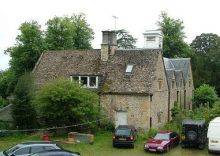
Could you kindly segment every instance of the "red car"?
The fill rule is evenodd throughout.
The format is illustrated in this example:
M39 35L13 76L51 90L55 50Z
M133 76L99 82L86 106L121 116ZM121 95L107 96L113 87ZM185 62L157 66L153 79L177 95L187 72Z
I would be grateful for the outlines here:
M152 138L145 142L144 149L145 151L158 152L168 152L170 148L179 144L180 140L180 139L179 135L175 132L164 131L162 132L158 132L154 138Z

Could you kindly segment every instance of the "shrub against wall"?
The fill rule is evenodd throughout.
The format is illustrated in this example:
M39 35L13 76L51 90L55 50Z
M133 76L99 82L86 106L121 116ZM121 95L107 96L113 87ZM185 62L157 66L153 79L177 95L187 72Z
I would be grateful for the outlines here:
M46 126L60 126L80 124L85 123L99 119L98 96L99 95L79 85L79 83L73 82L67 79L61 78L60 79L54 80L44 85L36 94L34 101L33 101L37 109L41 119ZM83 125L83 127L87 126L90 127L95 123L91 123L88 125Z

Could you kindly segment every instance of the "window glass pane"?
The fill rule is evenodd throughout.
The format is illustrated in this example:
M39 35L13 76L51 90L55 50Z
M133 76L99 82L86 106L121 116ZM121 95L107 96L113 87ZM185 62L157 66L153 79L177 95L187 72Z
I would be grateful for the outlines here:
M81 84L87 86L87 77L81 77Z
M36 153L42 151L43 151L43 147L41 146L35 146L31 147L31 153Z
M26 148L22 148L18 150L13 154L17 155L20 155L29 154L30 147L24 147Z
M159 80L158 82L158 86L159 90L162 89L162 80Z
M78 76L74 76L71 78L75 81L79 81L79 77Z
M11 148L4 152L7 154L12 153L18 149L21 148L17 145Z
M174 88L175 82L176 81L172 80L172 90Z
M56 149L54 147L50 146L45 146L45 148L44 146L45 150L49 150Z
M133 67L133 65L127 65L126 72L126 73L130 73L132 71Z
M147 39L147 41L155 41L156 37L155 39L155 36L148 36Z
M90 77L90 79L89 84L90 82L89 86L91 87L95 87L97 82L96 81L96 77Z
M130 129L119 129L114 133L117 135L130 135L131 131Z

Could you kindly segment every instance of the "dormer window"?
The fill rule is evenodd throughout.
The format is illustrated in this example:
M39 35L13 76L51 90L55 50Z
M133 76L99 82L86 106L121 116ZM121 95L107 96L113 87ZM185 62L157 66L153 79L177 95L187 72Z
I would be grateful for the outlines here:
M128 64L126 68L126 73L131 73L134 65Z
M98 76L71 76L71 80L73 80L78 81L81 85L82 83L82 86L89 88L98 88Z

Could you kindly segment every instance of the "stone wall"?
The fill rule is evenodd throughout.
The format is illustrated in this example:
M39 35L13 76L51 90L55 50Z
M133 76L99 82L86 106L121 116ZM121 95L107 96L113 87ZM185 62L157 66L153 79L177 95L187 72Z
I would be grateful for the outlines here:
M175 102L177 102L177 91L176 84L175 82L174 88L170 88L170 111L169 109L170 113L170 120L172 120L171 114L172 116L171 112L172 114L171 110L174 106Z
M193 77L191 67L191 65L189 66L190 70L189 68L188 79L186 81L185 85L186 95L185 94L186 98L185 96L186 102L186 109L192 109L192 99L194 87L193 81Z
M165 72L165 68L163 62L162 53L158 58L158 59L155 72L155 81L153 82L152 91L153 94L151 102L151 111L152 123L152 127L160 127L164 125L168 120L168 86ZM162 80L162 85L159 89L158 80Z
M100 96L100 102L102 111L108 116L109 116L112 122L115 123L115 118L117 110L118 111L123 111L127 112L127 119L128 125L133 125L138 129L145 129L145 130L149 128L150 122L149 124L150 118L150 105L149 96L139 95L114 95L106 94Z

